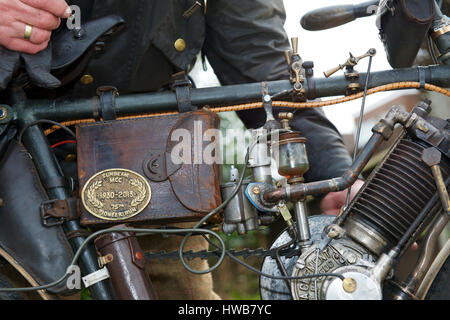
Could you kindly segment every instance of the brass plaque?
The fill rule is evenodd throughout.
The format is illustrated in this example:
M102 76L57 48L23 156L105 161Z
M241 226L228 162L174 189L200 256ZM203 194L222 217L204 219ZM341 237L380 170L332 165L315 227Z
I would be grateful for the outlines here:
M98 218L106 220L125 220L138 214L144 210L150 202L151 196L151 189L149 184L144 177L134 171L118 168L104 170L97 173L90 178L84 186L81 194L82 202L87 211Z

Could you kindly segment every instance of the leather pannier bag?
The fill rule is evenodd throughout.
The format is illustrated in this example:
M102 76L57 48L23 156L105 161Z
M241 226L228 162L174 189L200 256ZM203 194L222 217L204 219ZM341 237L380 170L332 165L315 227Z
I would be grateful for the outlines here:
M41 215L41 205L49 200L49 199L38 175L33 160L23 145L14 140L11 141L5 154L0 161L0 192L3 203L0 207L0 255L10 264L30 283L34 285L43 285L57 280L64 275L73 257L72 248L66 237L61 225L44 225ZM50 294L73 295L79 290L67 288L67 283L64 281L57 286L47 289ZM47 293L40 291L44 299L48 299Z
M432 23L435 13L434 0L396 0L392 2L392 7L380 16L380 35L383 42L389 63L394 68L403 68L410 67L413 63Z
M82 202L81 209L81 221L83 225L138 224L156 225L181 222L197 221L221 204L220 186L221 172L221 163L202 156L208 152L216 159L220 159L220 142L210 129L219 129L220 119L215 113L201 110L179 114L99 122L77 126L77 150L78 172ZM221 213L211 218L210 222L216 223L221 221Z

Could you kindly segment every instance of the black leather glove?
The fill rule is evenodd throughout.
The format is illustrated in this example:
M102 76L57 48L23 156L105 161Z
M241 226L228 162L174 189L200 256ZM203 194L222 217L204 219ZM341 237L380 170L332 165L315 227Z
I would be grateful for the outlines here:
M51 68L52 52L51 42L45 50L33 55L12 51L0 46L0 90L5 90L12 79L15 72L23 65L32 83L39 87L47 88L50 89L55 88L61 85L60 81L50 73Z

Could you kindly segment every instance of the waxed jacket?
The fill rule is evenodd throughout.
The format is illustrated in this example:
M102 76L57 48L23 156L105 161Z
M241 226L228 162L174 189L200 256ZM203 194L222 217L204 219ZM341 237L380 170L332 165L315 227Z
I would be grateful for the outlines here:
M283 28L285 17L283 2L279 0L274 1L264 0L241 1L231 0L198 1L203 5L186 18L182 15L194 4L195 0L133 0L129 1L107 0L96 1L82 0L74 0L70 3L79 5L84 19L92 19L111 14L118 14L126 21L123 29L108 40L105 52L97 55L91 62L83 74L91 74L95 80L87 85L77 84L76 95L95 94L95 88L112 81L121 93L137 92L157 90L170 82L172 73L182 70L189 70L195 62L197 54L203 49L222 85L287 78L288 72L283 53L290 45ZM176 40L184 42L184 48L176 48Z
M187 18L182 16L194 4L195 0L133 0L129 1L111 0L96 1L93 5L85 5L91 1L75 0L71 4L79 4L83 12L90 10L91 19L110 14L119 14L125 21L125 27L108 42L105 53L93 59L85 71L93 76L94 82L88 85L76 83L75 95L94 95L97 87L101 85L115 85L121 93L159 90L170 82L171 75L180 70L190 70L198 53L203 51L222 85L286 79L289 75L283 52L290 47L288 38L284 29L285 12L282 0L212 0L205 2ZM340 175L352 164L349 155L337 130L325 116L322 110L299 110L291 124L294 129L299 130L306 136L310 167L305 176L308 181L326 179ZM266 116L262 110L251 110L238 113L246 126L254 128L263 125ZM182 38L186 47L182 50L176 49L175 42Z
M97 87L107 85L115 86L121 94L162 90L171 82L171 75L181 70L189 71L195 62L196 57L200 51L206 56L222 85L257 82L284 79L288 79L288 69L283 52L291 47L284 28L285 12L282 0L198 0L202 4L188 16L184 15L196 1L190 0L73 0L68 3L80 6L83 22L113 14L120 15L125 21L123 28L111 36L106 43L104 50L93 56L86 68L65 92L70 97L94 97ZM327 179L341 175L351 164L351 160L340 135L321 109L297 110L290 126L295 130L299 130L307 139L307 147L310 164L310 170L304 175L307 181ZM237 112L247 128L255 128L264 125L265 113L260 109ZM85 75L91 76L92 81L88 83L79 80ZM179 46L181 39L183 46Z

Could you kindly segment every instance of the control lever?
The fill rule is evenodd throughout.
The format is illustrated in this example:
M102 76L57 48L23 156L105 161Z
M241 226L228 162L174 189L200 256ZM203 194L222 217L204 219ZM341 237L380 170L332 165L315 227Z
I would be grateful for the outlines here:
M306 101L306 91L303 87L304 80L304 75L302 74L303 68L302 64L302 60L298 52L298 37L292 37L291 42L292 50L287 50L284 52L286 61L289 67L290 71L290 80L293 85L294 93L298 99Z
M359 61L366 57L375 56L376 52L375 48L371 48L364 54L358 57L354 57L351 52L350 54L349 52L350 56L344 64L340 64L336 67L324 72L324 76L327 78L329 77L338 71L345 68L351 69L359 63Z
M265 125L262 127L267 130L274 130L279 129L281 128L281 124L276 120L273 114L272 97L271 97L268 92L267 85L264 81L264 83L262 83L262 99L264 110L266 114L266 120Z

